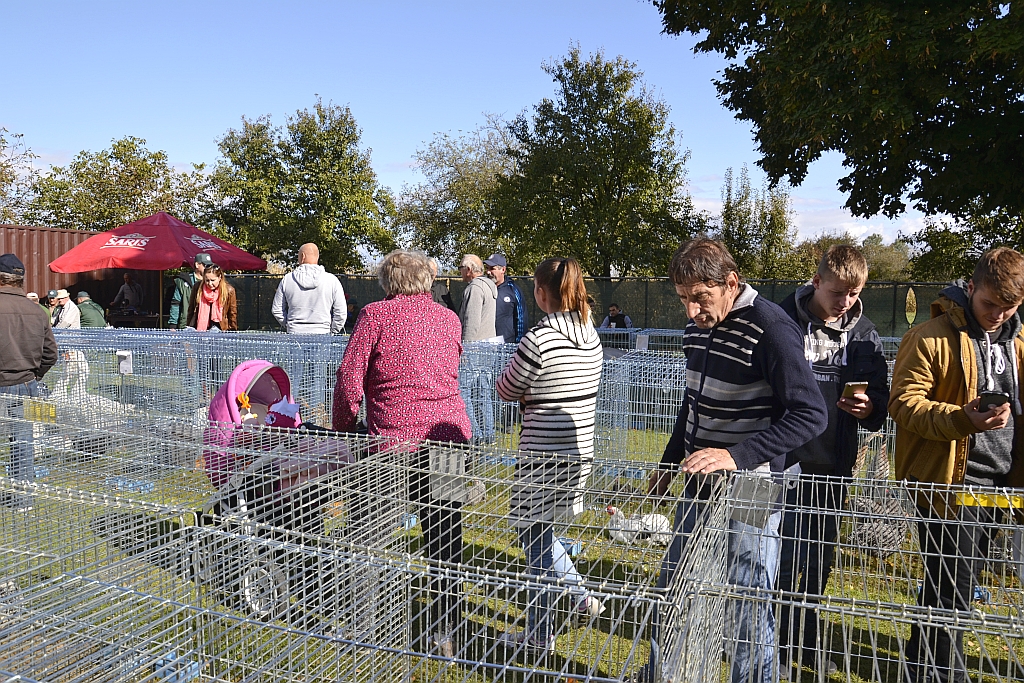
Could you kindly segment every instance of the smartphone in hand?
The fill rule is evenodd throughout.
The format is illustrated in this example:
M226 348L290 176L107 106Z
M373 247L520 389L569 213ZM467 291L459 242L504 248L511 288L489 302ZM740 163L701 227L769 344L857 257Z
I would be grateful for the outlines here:
M987 412L994 408L1005 404L1009 402L1009 395L1003 392L982 392L980 395L980 400L978 408L978 412Z
M868 386L868 382L858 381L847 382L844 387L842 398L853 399L855 394L861 394L865 393Z

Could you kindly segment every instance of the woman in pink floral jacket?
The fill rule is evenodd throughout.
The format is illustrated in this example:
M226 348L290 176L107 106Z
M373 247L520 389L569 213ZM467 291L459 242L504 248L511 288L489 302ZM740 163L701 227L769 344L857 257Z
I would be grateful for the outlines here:
M461 346L461 326L457 315L431 298L433 276L425 254L397 249L386 256L380 265L378 277L387 299L368 304L362 309L337 374L333 404L333 429L343 431L355 430L359 406L365 399L368 433L416 443L424 440L467 443L471 436L470 422L459 390L458 375ZM432 499L424 476L414 476L428 468L428 449L422 448L413 455L414 475L410 480L410 494L419 511L428 558L443 562L460 562L462 553L461 503ZM462 616L457 581L440 578L433 580L433 590L440 596L431 607L431 627L436 647L449 657L453 648L451 632Z

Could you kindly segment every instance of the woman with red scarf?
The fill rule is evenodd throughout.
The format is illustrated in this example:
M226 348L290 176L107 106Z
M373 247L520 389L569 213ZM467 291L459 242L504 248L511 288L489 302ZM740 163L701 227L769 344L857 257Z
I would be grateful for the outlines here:
M237 330L237 303L235 289L224 279L222 267L212 264L206 267L203 278L203 284L195 289L189 311L188 326L200 331L215 330Z

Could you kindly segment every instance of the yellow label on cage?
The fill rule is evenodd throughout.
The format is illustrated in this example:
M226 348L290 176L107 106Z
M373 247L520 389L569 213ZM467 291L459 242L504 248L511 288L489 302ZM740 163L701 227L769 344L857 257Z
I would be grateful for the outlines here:
M1017 509L1024 508L1024 495L1014 495L1008 496L999 494L995 495L991 494L976 494L968 492L956 493L956 501L959 505L966 506L996 507L1007 509L1012 508Z
M38 422L56 423L56 408L54 404L27 398L24 403L24 415L26 420Z

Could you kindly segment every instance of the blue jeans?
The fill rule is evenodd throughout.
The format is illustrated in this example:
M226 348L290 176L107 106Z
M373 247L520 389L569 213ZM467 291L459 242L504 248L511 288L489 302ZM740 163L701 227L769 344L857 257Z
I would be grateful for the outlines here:
M581 588L582 578L571 559L559 540L554 536L552 523L547 522L537 522L528 527L518 529L520 541L525 550L531 574L551 580L562 579L563 584L577 587L573 592L577 599L584 599L588 594ZM529 590L528 602L527 635L533 638L535 642L546 643L551 636L548 589Z
M459 376L460 389L471 425L472 434L474 443L492 444L495 440L495 382L491 359L478 359L470 356L463 362Z
M0 387L0 419L12 419L17 421L9 423L9 437L11 444L11 452L8 470L12 479L31 483L35 479L33 429L32 423L24 421L24 399L28 397L45 397L46 392L45 386L34 380L26 383L10 386ZM30 504L32 497L25 495L9 502L11 506L16 507Z
M726 611L726 647L730 649L731 670L730 679L733 683L774 683L777 679L777 650L775 640L775 616L771 602L758 598L747 600L731 600ZM764 527L759 528L733 520L729 521L727 559L727 580L729 585L774 591L779 567L781 510L769 514ZM705 502L684 498L677 506L674 524L675 534L661 567L657 585L663 589L668 586L681 560L686 541L707 509ZM651 656L649 670L652 676L661 666L659 644L660 626L656 612L652 629Z

